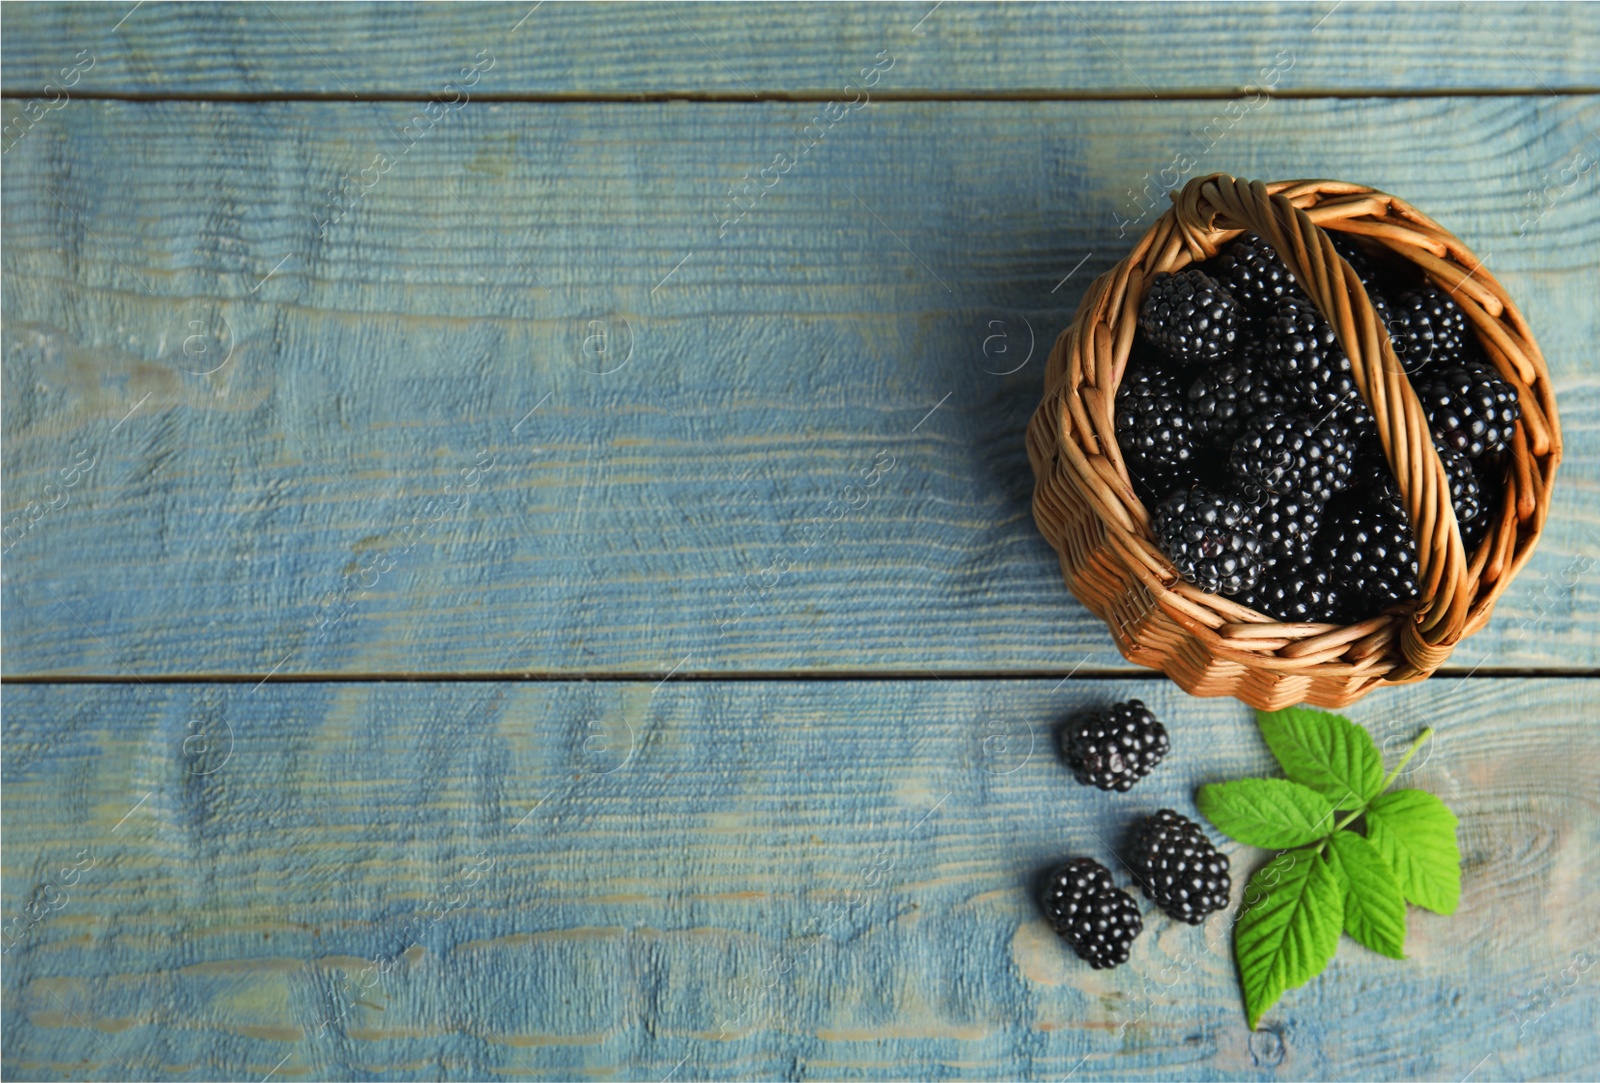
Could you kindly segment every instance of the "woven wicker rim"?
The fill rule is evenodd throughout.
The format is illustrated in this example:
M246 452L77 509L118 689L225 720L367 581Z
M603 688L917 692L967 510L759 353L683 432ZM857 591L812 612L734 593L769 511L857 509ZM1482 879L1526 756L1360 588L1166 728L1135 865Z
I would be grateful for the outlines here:
M1486 624L1495 601L1530 556L1544 525L1562 443L1547 366L1522 316L1498 282L1464 244L1406 202L1368 186L1328 180L1250 182L1215 174L1190 181L1127 257L1091 284L1072 324L1058 339L1047 366L1045 395L1028 434L1036 479L1034 518L1061 555L1066 581L1076 595L1109 625L1125 657L1165 670L1192 692L1239 695L1259 706L1280 706L1290 694L1329 704L1349 703L1378 683L1420 680L1442 664L1458 642ZM1208 258L1247 229L1256 232L1276 250L1301 288L1331 323L1350 360L1354 381L1373 414L1418 541L1420 599L1355 625L1285 624L1187 583L1155 544L1148 511L1135 493L1115 438L1113 402L1128 361L1143 293L1152 277ZM1460 305L1493 363L1519 395L1522 417L1514 433L1505 494L1496 523L1474 554L1466 554L1449 496L1448 482L1421 406L1358 276L1332 246L1327 229L1362 236L1417 266Z

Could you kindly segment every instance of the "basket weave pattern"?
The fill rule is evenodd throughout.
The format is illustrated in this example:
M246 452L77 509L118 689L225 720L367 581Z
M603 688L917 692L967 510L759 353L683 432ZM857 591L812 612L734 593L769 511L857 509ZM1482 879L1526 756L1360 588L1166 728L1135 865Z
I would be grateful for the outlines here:
M1367 186L1324 180L1260 183L1217 174L1190 181L1125 259L1094 281L1048 359L1044 397L1028 429L1028 449L1036 480L1032 511L1039 528L1059 553L1066 582L1076 597L1106 623L1125 658L1161 670L1196 696L1232 695L1262 710L1303 702L1334 708L1355 701L1379 684L1420 681L1441 665L1459 641L1486 625L1498 596L1530 556L1545 523L1562 442L1546 364L1522 316L1502 288L1460 241L1407 203ZM1255 231L1277 251L1297 282L1334 327L1362 396L1370 406L1418 542L1419 601L1350 626L1282 623L1187 583L1154 542L1149 513L1136 494L1115 439L1114 404L1133 341L1140 302L1152 277L1205 260L1245 230ZM1487 536L1474 554L1465 551L1449 496L1449 485L1420 404L1357 275L1333 248L1325 229L1360 235L1415 265L1460 305L1494 365L1519 396L1522 418L1514 434L1504 495Z

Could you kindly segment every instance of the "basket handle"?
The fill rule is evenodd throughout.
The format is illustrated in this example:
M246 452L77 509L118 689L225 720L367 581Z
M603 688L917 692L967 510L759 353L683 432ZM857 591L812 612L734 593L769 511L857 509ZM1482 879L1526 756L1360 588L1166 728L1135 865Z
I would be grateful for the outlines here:
M1406 663L1387 678L1396 682L1434 671L1465 633L1472 593L1465 550L1450 497L1448 477L1433 443L1426 416L1358 275L1333 247L1321 223L1382 215L1392 206L1391 196L1371 188L1332 180L1263 184L1219 173L1193 179L1176 196L1173 211L1182 241L1197 260L1214 251L1217 231L1253 230L1275 249L1303 291L1330 322L1349 359L1354 382L1375 417L1383 451L1393 470L1417 541L1419 601L1411 620L1402 624L1399 645Z

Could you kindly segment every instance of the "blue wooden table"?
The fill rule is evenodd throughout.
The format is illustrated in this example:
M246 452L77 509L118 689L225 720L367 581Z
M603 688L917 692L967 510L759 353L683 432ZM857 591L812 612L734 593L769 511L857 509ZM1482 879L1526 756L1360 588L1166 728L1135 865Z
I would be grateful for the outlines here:
M4 5L3 208L3 1075L19 1079L947 1078L1588 1079L1599 1073L1600 956L1600 367L1600 11L1591 5L582 5ZM1568 445L1546 537L1488 626L1427 683L1376 692L1349 712L1392 752L1430 723L1439 733L1407 773L1460 814L1465 890L1454 918L1415 912L1404 963L1346 943L1329 971L1246 1030L1223 914L1199 929L1152 919L1126 967L1091 972L1050 934L1031 900L1035 874L1065 855L1112 860L1133 817L1166 805L1192 815L1195 786L1270 768L1249 711L1233 700L1198 700L1119 657L1103 627L1068 595L1032 520L1023 428L1040 395L1043 358L1082 294L1190 175L1220 170L1258 178L1342 176L1404 195L1464 237L1524 308L1550 363ZM1127 796L1076 788L1051 752L1051 728L1074 709L1134 694L1150 702L1175 735L1170 761ZM1227 842L1241 873L1265 855Z

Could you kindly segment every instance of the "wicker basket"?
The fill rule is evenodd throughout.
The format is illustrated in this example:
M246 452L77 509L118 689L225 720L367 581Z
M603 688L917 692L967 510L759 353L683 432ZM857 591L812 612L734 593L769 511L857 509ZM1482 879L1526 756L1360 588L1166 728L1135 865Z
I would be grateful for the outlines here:
M1028 430L1028 449L1036 480L1033 507L1036 524L1058 552L1072 593L1107 624L1125 658L1161 670L1193 695L1232 695L1257 708L1274 709L1300 702L1332 707L1352 703L1379 684L1423 680L1447 659L1457 642L1485 626L1498 596L1533 552L1548 513L1550 490L1561 454L1559 425L1547 368L1526 323L1502 288L1460 241L1403 201L1368 187L1335 181L1248 182L1217 174L1190 181L1127 257L1093 283L1048 359L1044 397ZM1282 623L1186 582L1155 544L1147 510L1137 496L1115 440L1113 403L1132 345L1140 302L1151 277L1209 258L1245 229L1255 231L1277 250L1293 276L1333 326L1350 360L1356 385L1374 414L1418 541L1420 600L1354 625ZM1414 264L1458 301L1494 364L1519 395L1522 419L1515 432L1503 503L1487 512L1498 517L1475 553L1466 553L1423 411L1356 274L1334 249L1324 229L1361 235Z

